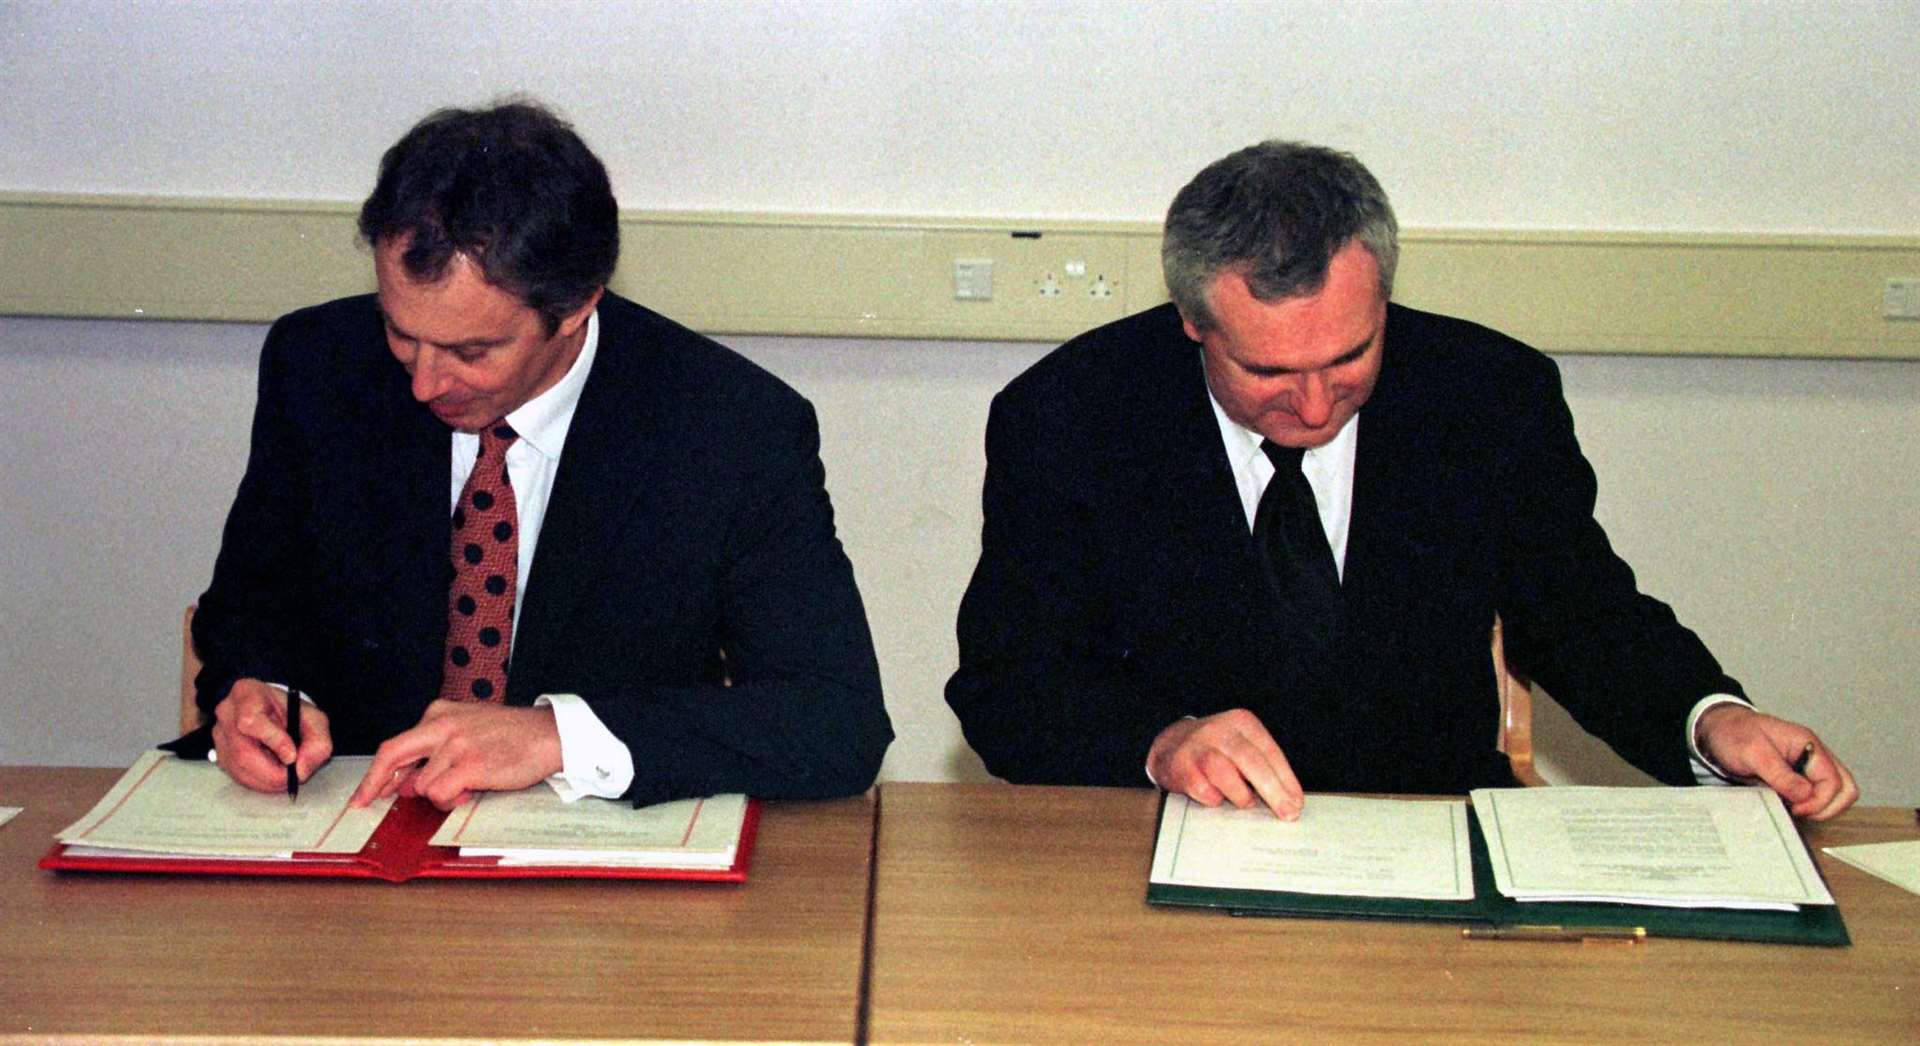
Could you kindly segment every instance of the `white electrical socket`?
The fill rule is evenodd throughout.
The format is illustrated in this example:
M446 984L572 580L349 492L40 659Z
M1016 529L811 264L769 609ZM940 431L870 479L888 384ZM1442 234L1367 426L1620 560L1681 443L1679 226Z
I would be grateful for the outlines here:
M990 301L993 296L993 261L989 259L969 259L955 258L953 264L953 295L956 300Z
M1888 278L1885 282L1883 292L1883 318L1888 319L1920 319L1920 278Z

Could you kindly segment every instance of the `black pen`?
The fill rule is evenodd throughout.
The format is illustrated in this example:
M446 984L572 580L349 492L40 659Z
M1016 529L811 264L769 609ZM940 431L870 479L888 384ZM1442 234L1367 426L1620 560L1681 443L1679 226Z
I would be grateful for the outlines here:
M301 741L300 718L300 708L303 702L297 689L289 686L287 692L286 730L296 750L295 758L286 765L287 779L286 792L290 801L297 797L299 786L297 767L298 756L297 751Z
M1816 744L1812 741L1808 741L1805 745L1802 752L1792 765L1793 771L1797 774L1804 776L1806 770L1815 751Z

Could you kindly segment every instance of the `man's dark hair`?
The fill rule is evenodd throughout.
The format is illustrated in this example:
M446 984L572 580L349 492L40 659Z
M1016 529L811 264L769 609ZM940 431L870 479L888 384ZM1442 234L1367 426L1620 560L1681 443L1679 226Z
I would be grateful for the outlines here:
M375 188L360 210L359 233L374 247L395 238L408 239L401 261L409 276L426 282L440 279L457 253L477 263L487 282L513 294L541 315L550 334L612 277L619 251L617 207L604 167L568 123L535 103L515 100L476 110L445 108L425 117L383 155Z
M1231 154L1207 166L1176 195L1165 220L1162 254L1164 274L1170 294L1185 318L1204 331L1215 325L1206 294L1217 276L1229 270L1243 275L1254 297L1266 303L1314 293L1323 285L1333 255L1356 238L1377 261L1381 296L1390 297L1397 256L1397 223L1385 193L1367 169L1350 154L1301 143L1269 140Z

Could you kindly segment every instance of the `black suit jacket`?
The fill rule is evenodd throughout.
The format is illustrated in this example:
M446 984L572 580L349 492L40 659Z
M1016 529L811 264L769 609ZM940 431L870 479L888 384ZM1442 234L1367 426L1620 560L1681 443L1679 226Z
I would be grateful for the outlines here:
M1554 363L1520 343L1473 324L1391 305L1376 392L1360 412L1353 502L1336 653L1328 660L1302 657L1263 574L1206 392L1200 355L1169 304L1091 331L1044 358L995 397L988 427L982 554L959 614L960 665L946 691L970 742L994 774L1019 782L1144 785L1143 763L1153 737L1176 719L1246 706L1262 718L1308 790L1451 792L1513 780L1494 747L1498 708L1489 649L1489 623L1501 615L1509 657L1624 757L1666 782L1689 782L1684 720L1700 696L1740 690L1665 605L1642 594L1592 516L1596 479L1579 450Z
M891 734L862 603L835 532L812 409L801 396L744 358L635 304L607 293L599 306L600 344L569 431L521 603L505 700L523 706L544 693L579 693L634 755L636 804L735 790L771 798L853 794L871 785ZM205 667L197 682L199 706L209 712L238 677L297 684L329 714L337 753L362 753L415 724L441 685L449 576L451 432L410 396L407 374L388 351L374 298L365 295L302 310L275 323L263 350L250 460L226 526L211 586L200 600L193 635Z

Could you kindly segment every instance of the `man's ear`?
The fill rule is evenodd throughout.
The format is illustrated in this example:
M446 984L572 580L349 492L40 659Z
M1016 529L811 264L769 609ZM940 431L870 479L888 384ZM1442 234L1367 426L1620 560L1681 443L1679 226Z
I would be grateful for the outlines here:
M1202 342L1202 331L1182 308L1180 313L1183 329L1189 339L1197 343Z
M563 317L555 333L557 337L570 337L579 331L593 311L604 293L604 286L595 289L588 299L573 313Z

